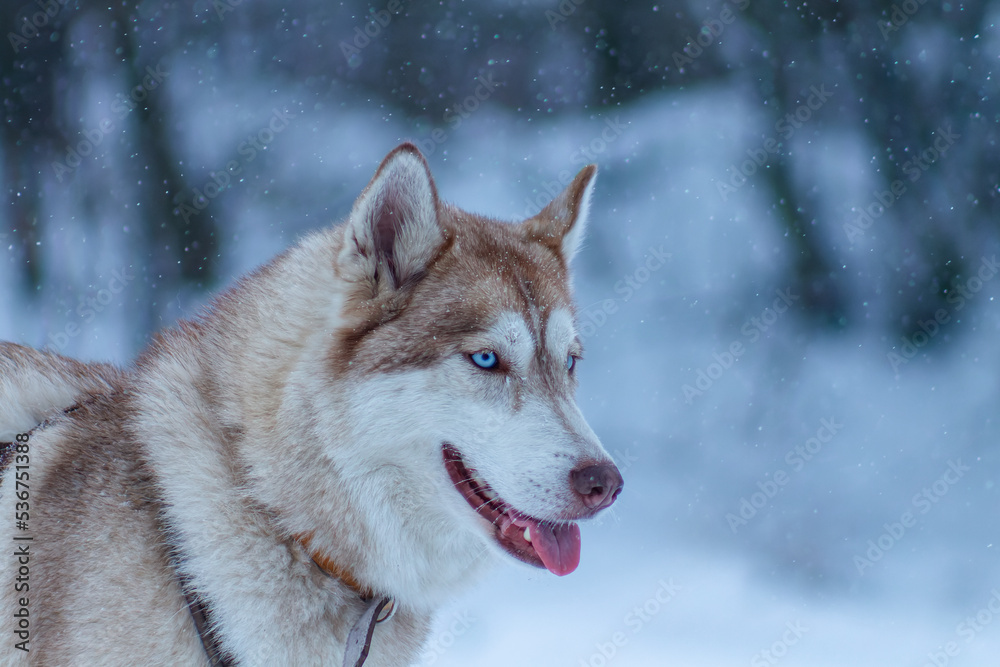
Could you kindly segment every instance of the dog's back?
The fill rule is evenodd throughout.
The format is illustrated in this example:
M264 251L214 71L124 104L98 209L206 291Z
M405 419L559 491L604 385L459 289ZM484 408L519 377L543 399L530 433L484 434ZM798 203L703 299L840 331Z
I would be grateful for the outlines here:
M6 644L0 654L0 664L82 665L87 664L200 664L205 654L197 642L158 527L158 502L143 458L124 430L123 373L111 365L81 363L51 353L0 342L0 442L11 442L0 489L0 537L14 555L0 560L0 578L6 585L0 591L0 604L14 617L13 628L5 624ZM128 635L146 637L142 642L121 642ZM130 655L119 655L120 648L130 645ZM141 656L135 648L147 649Z
M17 433L27 432L49 418L74 405L81 396L103 394L111 391L120 383L122 375L118 369L108 364L84 363L56 354L12 343L0 342L0 442L11 442Z

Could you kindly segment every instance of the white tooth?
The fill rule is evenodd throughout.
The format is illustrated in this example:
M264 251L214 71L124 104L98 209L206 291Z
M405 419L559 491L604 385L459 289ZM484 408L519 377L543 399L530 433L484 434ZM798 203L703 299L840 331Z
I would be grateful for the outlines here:
M529 527L525 527L523 536L526 541L530 543L531 543L530 535L530 531Z
M482 496L484 496L487 500L491 500L496 498L496 494L490 489L484 486L482 487L480 492Z
M476 475L472 475L471 477L471 481L481 487L485 487L487 486L484 480L478 476Z

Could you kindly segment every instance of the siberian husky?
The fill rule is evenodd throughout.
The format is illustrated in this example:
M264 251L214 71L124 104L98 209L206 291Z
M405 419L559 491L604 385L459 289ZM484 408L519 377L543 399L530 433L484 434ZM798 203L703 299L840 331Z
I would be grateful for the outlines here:
M520 223L503 223L440 202L428 165L415 146L403 143L386 157L343 224L314 233L219 296L200 316L161 333L130 369L84 363L10 343L0 344L0 442L6 442L0 498L0 531L7 554L0 559L2 664L63 665L407 665L419 656L434 610L496 559L510 557L564 576L578 567L581 545L577 522L613 504L622 487L622 477L573 400L581 343L575 329L568 264L581 245L596 168L588 165L542 212Z

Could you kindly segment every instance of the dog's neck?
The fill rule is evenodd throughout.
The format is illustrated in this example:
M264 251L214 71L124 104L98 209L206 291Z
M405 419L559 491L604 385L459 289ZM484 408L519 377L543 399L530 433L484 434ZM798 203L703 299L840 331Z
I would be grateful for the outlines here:
M340 581L356 592L363 599L368 600L374 596L374 592L369 588L361 585L354 577L349 569L337 563L333 558L319 550L315 550L311 548L313 533L294 534L293 539L300 544L316 565L326 574Z

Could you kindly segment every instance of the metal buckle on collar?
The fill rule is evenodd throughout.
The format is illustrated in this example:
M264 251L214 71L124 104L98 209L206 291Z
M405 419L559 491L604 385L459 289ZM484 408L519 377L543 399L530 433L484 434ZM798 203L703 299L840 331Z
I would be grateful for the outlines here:
M387 603L380 611L375 620L376 623L381 623L389 620L396 614L396 603L394 598L389 598Z

